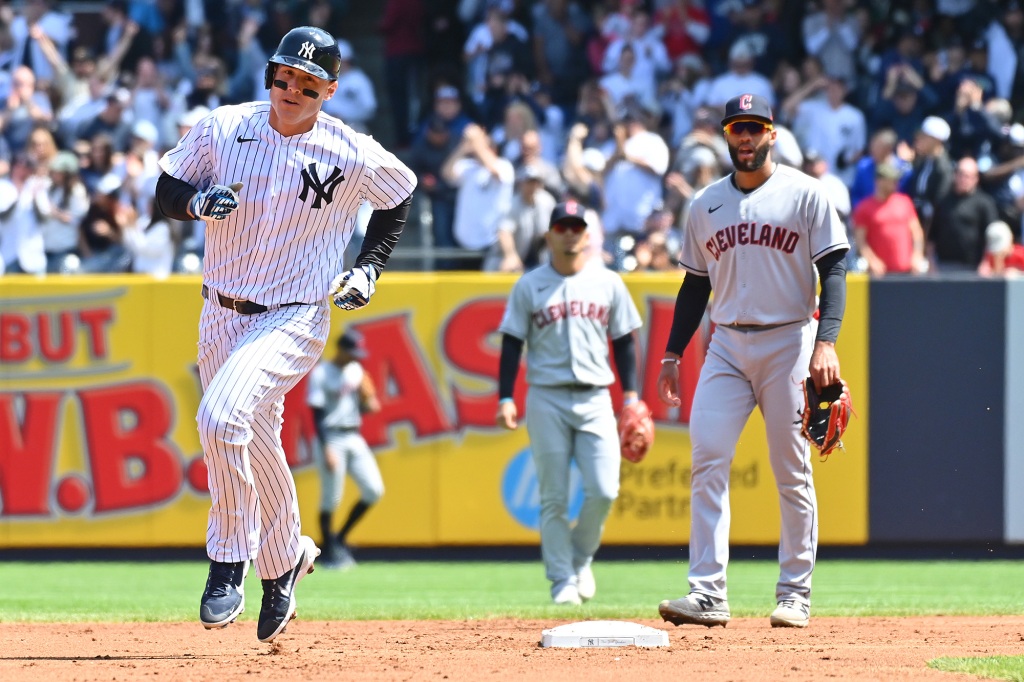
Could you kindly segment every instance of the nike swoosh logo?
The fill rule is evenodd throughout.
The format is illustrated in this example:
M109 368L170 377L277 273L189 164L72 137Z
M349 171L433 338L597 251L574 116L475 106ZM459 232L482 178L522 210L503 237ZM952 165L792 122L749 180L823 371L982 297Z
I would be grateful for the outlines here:
M713 213L723 206L723 204L721 204L717 206L712 208L709 208L708 211L709 214Z
M551 287L551 285L547 285L542 287L538 287L538 293L541 293L545 291Z
M237 138L237 142L240 143L255 141L258 141L258 138L243 138L242 136L238 136Z

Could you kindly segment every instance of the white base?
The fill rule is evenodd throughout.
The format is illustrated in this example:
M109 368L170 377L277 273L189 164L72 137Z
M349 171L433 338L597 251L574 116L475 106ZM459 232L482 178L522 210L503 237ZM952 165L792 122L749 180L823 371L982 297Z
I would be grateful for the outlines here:
M627 646L648 647L669 647L668 633L662 630L629 622L619 621L584 621L564 625L542 631L541 646L546 647L579 648L621 647Z

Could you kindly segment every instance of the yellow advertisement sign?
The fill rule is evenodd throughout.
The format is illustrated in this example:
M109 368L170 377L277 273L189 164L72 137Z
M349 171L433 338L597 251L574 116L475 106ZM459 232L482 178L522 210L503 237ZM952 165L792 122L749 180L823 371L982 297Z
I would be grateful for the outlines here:
M11 277L0 280L0 546L201 546L204 541L209 497L194 417L201 391L194 367L200 299L198 278L183 277L160 281L138 276L70 279ZM499 337L496 331L514 277L473 274L388 273L369 307L350 314L333 309L336 336L344 325L360 329L371 351L364 364L381 391L382 412L367 417L362 431L378 456L386 486L385 496L353 534L354 543L365 545L535 544L539 506L525 427L509 434L494 425ZM700 369L707 332L688 349L682 368L683 407L670 411L657 400L655 383L679 284L679 275L630 275L626 280L646 323L641 333L643 391L658 423L657 443L642 464L623 463L621 490L605 531L606 543L684 545L689 533L689 401ZM844 374L854 391L857 415L845 440L848 449L816 467L822 543L864 543L867 537L867 283L851 276L847 315L839 347ZM756 413L743 433L734 464L732 485L733 543L774 544L778 538L778 502L767 459L763 427ZM283 441L296 478L302 516L313 534L320 499L310 418L301 383L287 398ZM349 484L343 506L354 502L357 492ZM515 395L523 412L522 375Z

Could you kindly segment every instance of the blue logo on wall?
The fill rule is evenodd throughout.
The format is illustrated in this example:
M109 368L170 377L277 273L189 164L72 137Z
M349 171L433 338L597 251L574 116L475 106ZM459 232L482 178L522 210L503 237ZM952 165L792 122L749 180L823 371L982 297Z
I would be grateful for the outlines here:
M528 447L514 456L506 467L502 480L502 497L504 505L512 517L524 527L534 530L539 530L540 511L540 494L531 449ZM569 482L568 514L571 522L577 519L583 504L584 495L580 470L574 460L570 463Z

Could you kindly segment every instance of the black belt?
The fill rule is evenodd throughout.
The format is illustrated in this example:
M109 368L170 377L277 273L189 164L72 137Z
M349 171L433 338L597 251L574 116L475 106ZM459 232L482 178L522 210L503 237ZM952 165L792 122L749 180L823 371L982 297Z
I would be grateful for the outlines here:
M733 330L746 332L757 331L766 331L802 322L805 320L799 320L797 321L762 325L748 324L725 324L717 325Z
M219 305L243 315L251 315L263 313L279 307L301 305L306 305L301 302L291 302L277 305L267 306L250 301L241 299L234 299L219 293L215 292L217 294L216 301ZM202 284L202 296L209 301L209 295L212 290L207 285Z
M354 427L326 427L325 431L329 433L334 433L345 434L359 432L361 428L356 426Z
M579 383L570 383L568 384L563 384L551 386L551 388L563 389L577 391L589 391L603 389L604 387L595 385Z

